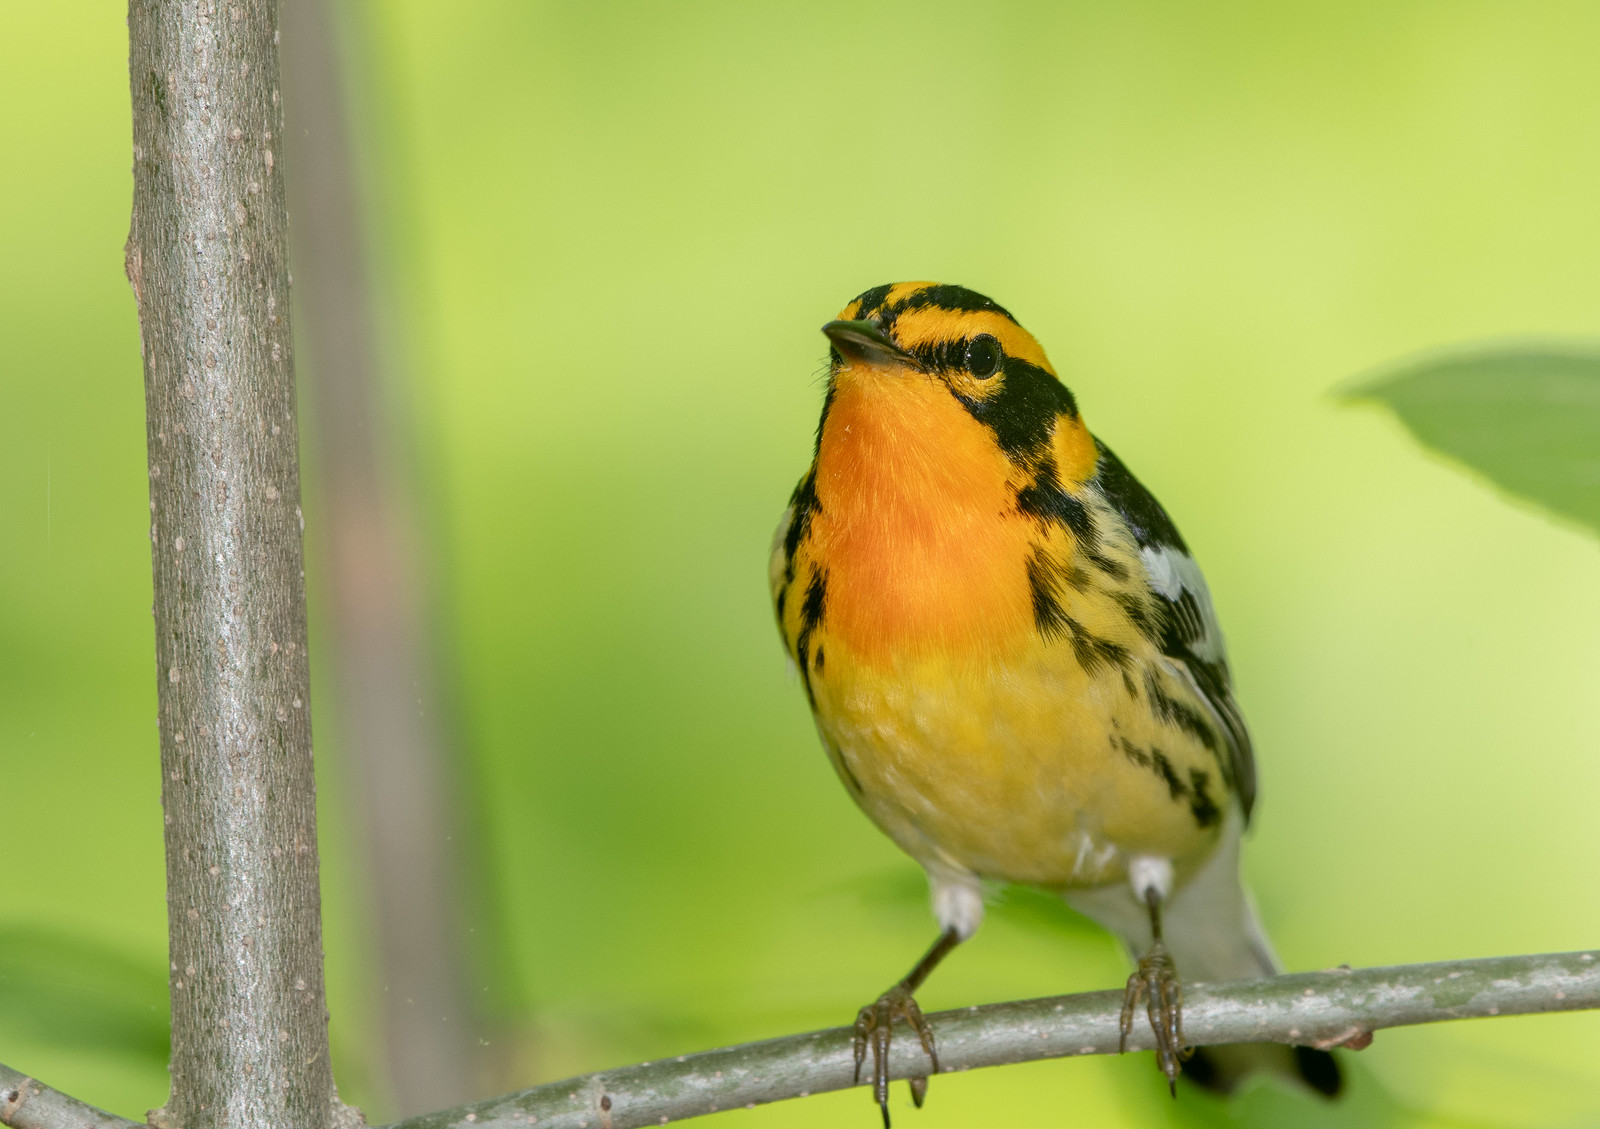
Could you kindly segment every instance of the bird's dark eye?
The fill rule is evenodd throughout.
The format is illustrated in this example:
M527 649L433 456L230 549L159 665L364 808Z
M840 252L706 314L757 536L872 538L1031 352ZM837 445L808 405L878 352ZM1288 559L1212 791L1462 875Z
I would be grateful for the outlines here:
M966 367L973 376L981 379L990 377L998 370L1003 354L998 341L993 335L983 334L976 337L968 344L965 356Z

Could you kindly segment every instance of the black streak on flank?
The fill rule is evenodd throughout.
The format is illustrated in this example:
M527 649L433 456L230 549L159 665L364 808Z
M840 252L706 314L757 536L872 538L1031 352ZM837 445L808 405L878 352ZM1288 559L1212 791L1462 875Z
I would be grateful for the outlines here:
M1141 767L1149 768L1152 763L1147 753L1125 737L1120 736L1114 737L1114 742L1124 755L1133 763Z
M1017 491L1017 505L1019 512L1045 525L1056 524L1070 531L1080 545L1090 549L1098 542L1092 518L1087 508L1078 498L1061 486L1054 458L1046 456L1039 464L1032 480Z
M800 481L791 497L789 523L784 536L785 571L783 583L778 592L775 602L780 632L784 631L784 615L795 577L795 556L809 529L811 518L820 508L815 489L815 470L814 465Z
M1169 759L1158 749L1152 749L1151 757L1155 770L1163 779L1167 785L1172 799L1176 800L1183 799L1185 792L1185 787L1182 781L1177 775Z
M1026 570L1030 587L1036 628L1045 639L1053 641L1065 637L1071 642L1075 657L1085 672L1092 675L1113 667L1126 673L1132 663L1131 653L1126 647L1095 635L1066 613L1062 607L1057 593L1057 581L1070 580L1069 572L1050 560L1043 548L1036 548L1027 563Z
M815 699L812 684L812 660L809 653L809 647L811 636L822 621L825 611L826 589L826 574L819 571L813 574L808 584L800 615L800 625L795 644L796 661L808 699L814 707ZM816 667L819 674L821 668L819 645L819 656Z
M1115 667L1125 672L1131 664L1131 655L1127 648L1094 635L1069 616L1063 616L1070 635L1075 657L1086 672L1092 675L1107 667Z
M1059 569L1048 557L1042 548L1037 548L1027 561L1026 571L1031 592L1034 617L1037 630L1047 639L1055 639L1064 634L1067 628L1068 618L1060 605L1056 590Z
M1222 812L1208 794L1209 776L1204 770L1189 769L1187 783L1178 773L1167 756L1158 749L1145 750L1120 735L1113 739L1113 746L1119 750L1130 763L1152 772L1163 781L1173 802L1187 802L1198 827L1205 828L1218 825Z
M1161 685L1154 669L1147 669L1145 673L1145 687L1154 716L1163 723L1177 728L1191 735L1215 755L1220 756L1218 734L1197 709L1168 695Z
M1091 549L1085 553L1086 559L1096 568L1118 582L1122 582L1128 580L1128 571L1122 563Z
M1203 828L1213 826L1219 822L1221 813L1208 794L1209 775L1203 770L1192 768L1189 771L1189 784L1190 808L1198 825Z
M793 563L796 552L808 532L812 516L820 508L815 488L815 471L813 467L800 481L791 497L790 503L793 508L789 526L786 532L784 545L788 579L793 581Z
M812 516L821 509L815 489L815 469L813 466L800 481L790 499L791 512L788 526L784 536L785 572L783 585L779 589L775 602L780 631L784 630L784 615L795 578L795 559L799 547L806 537ZM802 657L797 655L797 662L803 662Z

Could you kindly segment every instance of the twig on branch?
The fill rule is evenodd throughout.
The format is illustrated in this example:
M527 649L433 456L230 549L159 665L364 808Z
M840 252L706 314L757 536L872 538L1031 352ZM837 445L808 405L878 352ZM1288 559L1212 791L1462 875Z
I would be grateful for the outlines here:
M106 1112L53 1089L0 1063L0 1122L15 1129L131 1129L139 1124Z
M1462 1019L1600 1008L1600 952L1578 952L1294 974L1265 979L1189 986L1184 995L1184 1032L1191 1045L1202 1046L1251 1041L1360 1049L1378 1029ZM834 1028L585 1075L394 1123L389 1129L631 1129L726 1110L848 1088L855 1084L850 1028ZM1114 990L974 1007L930 1015L944 1073L1047 1058L1117 1053L1123 992ZM927 1067L916 1038L897 1038L892 1051L892 1075L902 1079ZM17 1129L88 1129L81 1116L15 1121L0 1107L0 1121ZM1150 1031L1140 1024L1129 1041L1130 1050L1150 1049ZM127 1129L132 1123L106 1116L101 1129ZM21 1077L0 1066L0 1086Z

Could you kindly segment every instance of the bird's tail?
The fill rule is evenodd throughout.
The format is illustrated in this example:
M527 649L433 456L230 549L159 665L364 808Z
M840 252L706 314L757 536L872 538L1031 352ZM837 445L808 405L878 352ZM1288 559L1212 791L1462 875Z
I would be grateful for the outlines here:
M1169 899L1162 913L1164 943L1182 979L1190 984L1274 975L1282 969L1263 931L1254 906L1239 877L1239 846L1243 821L1234 814L1217 849L1198 873ZM1331 1053L1311 1048L1264 1043L1223 1045L1197 1049L1182 1069L1185 1077L1208 1089L1227 1094L1252 1073L1268 1071L1330 1098L1339 1094L1342 1082L1340 1067ZM1136 960L1148 950L1152 941L1148 912L1125 882L1112 886L1066 893L1068 904L1116 933Z

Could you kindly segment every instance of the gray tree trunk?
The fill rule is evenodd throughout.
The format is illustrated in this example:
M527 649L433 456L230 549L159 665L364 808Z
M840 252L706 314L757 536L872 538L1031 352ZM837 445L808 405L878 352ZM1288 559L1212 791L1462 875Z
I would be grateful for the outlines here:
M328 1129L333 1104L323 983L318 869L288 278L275 4L268 0L131 0L129 16L135 195L126 264L139 309L146 392L154 599L170 942L172 1091L156 1122L191 1129Z

